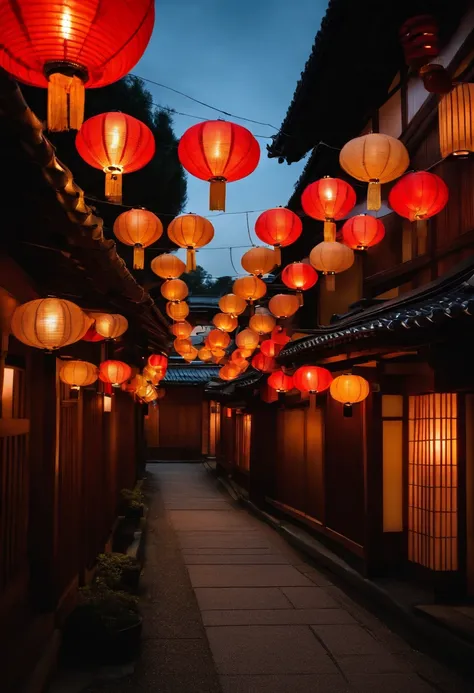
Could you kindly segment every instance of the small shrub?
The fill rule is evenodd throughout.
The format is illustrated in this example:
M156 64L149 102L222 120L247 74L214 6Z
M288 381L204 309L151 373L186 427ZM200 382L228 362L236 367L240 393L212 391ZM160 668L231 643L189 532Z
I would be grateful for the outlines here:
M138 599L126 592L111 590L103 580L99 578L90 586L81 588L79 592L79 605L90 608L98 617L105 628L110 631L118 631L137 624L141 621L138 610Z
M133 489L122 489L120 493L122 504L126 507L132 510L143 510L145 502L145 498L143 494L139 488L135 488Z
M117 590L126 586L132 587L137 585L140 572L140 565L133 557L118 553L99 554L97 561L97 579L103 581L110 590Z

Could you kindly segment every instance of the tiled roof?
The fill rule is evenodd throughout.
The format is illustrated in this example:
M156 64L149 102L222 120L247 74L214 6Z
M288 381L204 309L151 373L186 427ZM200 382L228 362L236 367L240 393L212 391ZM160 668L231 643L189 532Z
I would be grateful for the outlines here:
M231 381L223 381L217 378L209 382L206 388L206 392L221 392L225 394L232 394L235 390L250 387L259 383L264 376L263 373L252 368L249 368L243 375Z
M202 385L217 377L218 378L219 366L206 366L190 365L188 366L182 366L178 367L170 366L163 381L165 385L169 384L176 385L180 384L187 385Z

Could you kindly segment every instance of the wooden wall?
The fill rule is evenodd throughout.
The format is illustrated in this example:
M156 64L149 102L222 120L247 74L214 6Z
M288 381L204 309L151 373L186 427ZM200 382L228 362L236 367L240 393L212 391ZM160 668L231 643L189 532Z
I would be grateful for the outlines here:
M202 388L179 386L179 387L166 387L166 396L158 401L158 409L149 420L147 429L150 441L156 445L149 445L147 454L149 459L160 460L201 460L203 441L202 432L203 410L203 399ZM158 427L158 436L156 437L156 426ZM153 424L155 429L151 430Z

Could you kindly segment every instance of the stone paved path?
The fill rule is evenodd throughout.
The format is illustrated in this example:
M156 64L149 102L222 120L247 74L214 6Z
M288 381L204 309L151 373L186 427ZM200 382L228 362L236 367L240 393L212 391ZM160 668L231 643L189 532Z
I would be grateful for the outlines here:
M150 514L150 525L145 573L147 588L144 610L145 624L143 653L134 676L125 682L109 685L110 692L205 693L418 693L466 693L474 689L430 658L414 651L375 617L366 611L286 544L276 532L234 504L201 465L171 464L148 465L150 483L157 489Z

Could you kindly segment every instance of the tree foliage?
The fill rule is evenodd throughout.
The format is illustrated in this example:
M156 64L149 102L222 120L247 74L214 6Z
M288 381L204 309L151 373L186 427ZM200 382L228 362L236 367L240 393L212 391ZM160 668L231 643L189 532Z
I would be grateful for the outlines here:
M221 296L231 291L233 280L231 276L225 276L214 278L202 266L198 265L196 270L188 273L183 277L187 284L191 295Z

